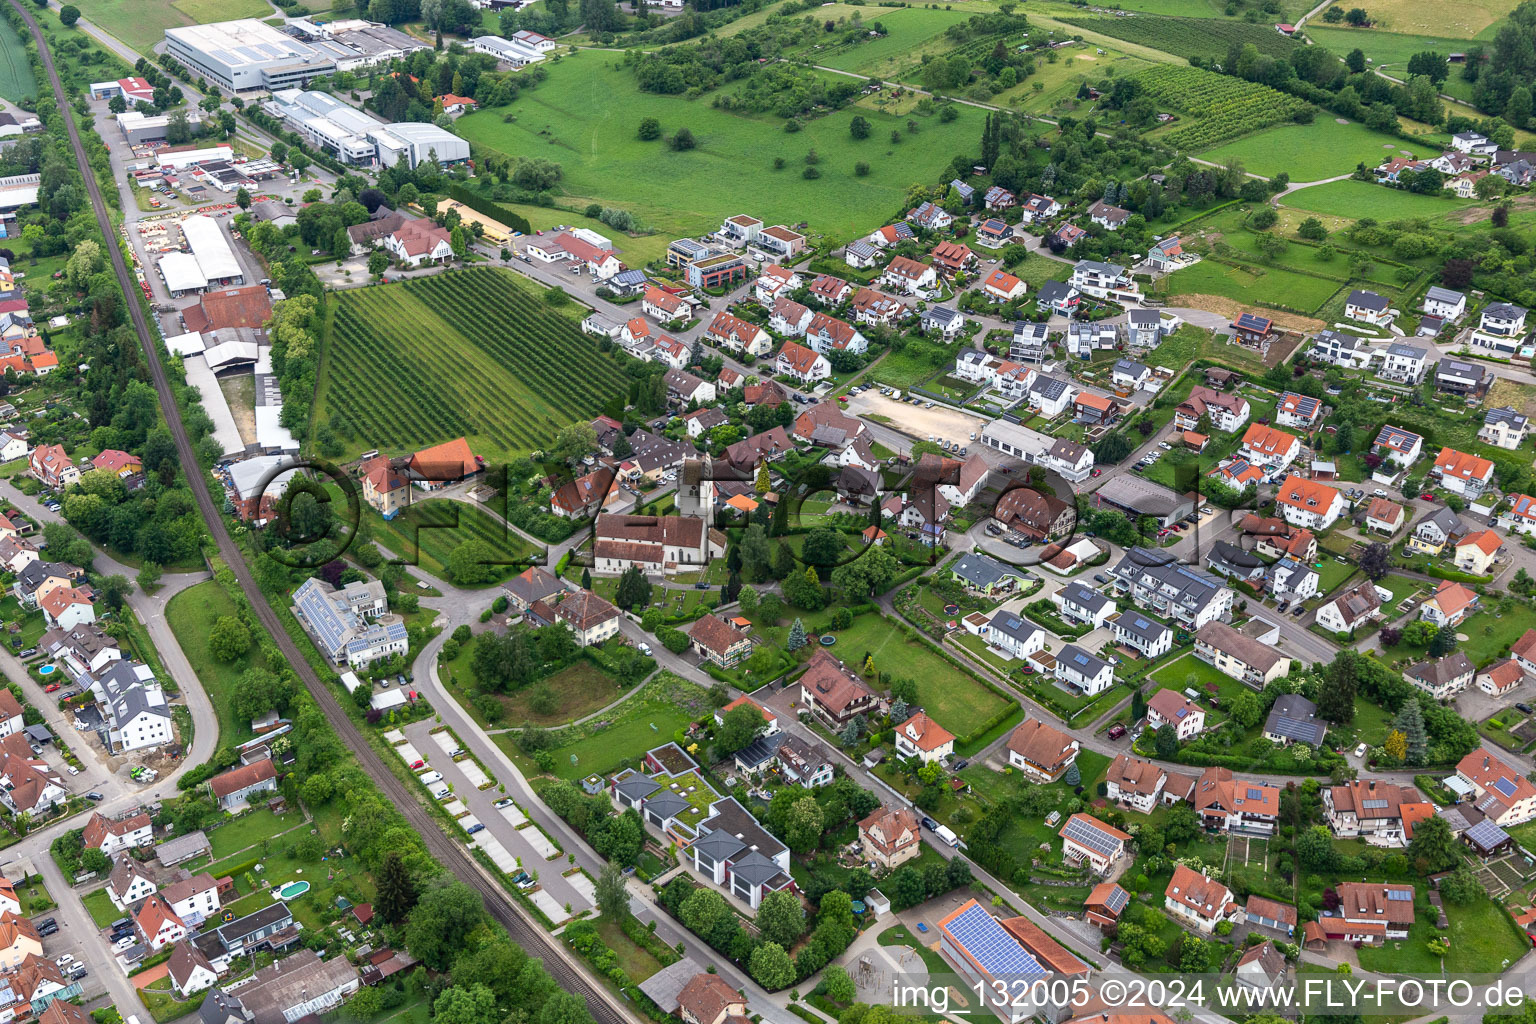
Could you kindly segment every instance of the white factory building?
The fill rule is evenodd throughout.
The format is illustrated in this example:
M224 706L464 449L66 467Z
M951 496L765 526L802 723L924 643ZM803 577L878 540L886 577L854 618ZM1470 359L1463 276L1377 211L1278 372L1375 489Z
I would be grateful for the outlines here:
M160 257L158 267L167 288L173 297L200 292L208 288L244 284L244 272L217 222L208 216L194 215L185 218L180 224L189 252L169 252Z
M347 163L364 166L394 166L403 155L413 169L434 155L438 163L446 165L467 161L470 155L468 142L432 124L414 122L386 123L327 94L296 89L278 91L263 107L269 114L281 118L290 127L318 147Z
M379 24L353 19L318 25L306 19L293 19L283 30L253 18L233 21L166 29L166 52L225 89L238 92L262 89L273 91L301 87L316 77L338 71L349 71L385 63L429 46L399 31Z

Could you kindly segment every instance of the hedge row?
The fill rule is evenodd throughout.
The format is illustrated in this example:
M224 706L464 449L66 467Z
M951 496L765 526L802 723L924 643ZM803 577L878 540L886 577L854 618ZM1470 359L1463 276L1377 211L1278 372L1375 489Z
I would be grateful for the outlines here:
M504 224L513 230L529 235L534 231L527 219L457 182L451 182L448 188L449 197L476 212L484 215Z

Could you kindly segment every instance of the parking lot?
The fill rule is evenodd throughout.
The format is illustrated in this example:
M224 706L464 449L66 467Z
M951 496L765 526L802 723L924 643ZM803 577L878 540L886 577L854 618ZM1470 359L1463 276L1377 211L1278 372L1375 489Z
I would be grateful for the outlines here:
M963 448L971 448L975 443L975 438L989 420L944 405L925 400L918 406L894 399L872 388L860 394L850 395L845 407L848 412L864 416L871 415L883 417L889 427L920 440L948 441Z

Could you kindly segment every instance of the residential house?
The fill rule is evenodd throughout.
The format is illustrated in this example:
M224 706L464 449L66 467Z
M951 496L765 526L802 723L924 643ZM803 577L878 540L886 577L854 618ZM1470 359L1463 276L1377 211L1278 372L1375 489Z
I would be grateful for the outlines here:
M1492 482L1495 465L1489 460L1448 448L1442 448L1430 472L1431 476L1437 478L1441 487L1467 499L1475 499L1481 496Z
M1181 268L1187 263L1187 257L1180 238L1177 235L1155 240L1149 247L1146 263L1153 272L1168 273Z
M1093 888L1084 900L1085 920L1101 929L1108 929L1117 925L1121 914L1130 901L1130 893L1115 882L1102 882Z
M1089 429L1111 425L1119 415L1120 407L1115 401L1096 394L1085 392L1076 396L1073 401L1074 422L1084 424Z
M1068 316L1073 315L1080 302L1081 293L1072 283L1052 280L1041 283L1037 292L1036 304L1041 309Z
M67 977L56 963L40 955L29 954L23 960L13 978L9 979L11 991L17 1001L15 1008L0 1013L12 1012L42 1015L39 1019L46 1019L48 1008L54 1003L73 1008L71 1001L80 999L84 985L72 974ZM81 1014L82 1024L88 1024L90 1018ZM69 965L75 970L79 969L77 965Z
M772 338L764 329L722 310L717 313L704 333L705 340L717 346L759 357L767 355L772 348Z
M931 202L925 201L908 212L905 219L923 229L934 231L942 231L947 229L953 224L954 218L939 206Z
M1228 768L1211 767L1205 770L1196 782L1192 798L1197 813L1208 830L1268 837L1273 835L1278 825L1281 793L1279 788L1261 783L1238 780Z
M166 946L187 938L189 931L185 922L181 920L159 896L151 896L134 916L133 921L141 941L153 951L158 951Z
M706 564L710 558L723 553L724 540L699 517L682 515L646 516L604 514L597 517L594 532L594 572L615 576L632 566L648 572L672 572Z
M780 296L774 302L771 312L769 326L778 333L791 337L803 336L814 314L807 306L793 301L786 296Z
M915 233L909 224L905 222L898 222L873 231L865 240L871 245L880 249L890 248L904 241L915 239Z
M1066 644L1056 658L1054 673L1057 680L1075 693L1090 696L1099 694L1114 684L1113 667L1107 662L1073 644Z
M1042 650L1045 646L1046 634L1042 628L1014 612L997 611L989 621L979 627L979 632L991 646L1013 658L1024 659Z
M1174 641L1174 632L1171 628L1132 609L1113 615L1108 623L1118 643L1136 651L1144 658L1155 659L1171 651Z
M1283 747L1299 742L1318 749L1324 744L1327 728L1326 721L1318 717L1316 704L1299 694L1280 694L1272 705L1263 725L1262 736L1270 742Z
M1232 335L1240 343L1254 348L1266 349L1273 340L1275 332L1273 320L1250 312L1243 312L1231 323Z
M383 247L397 260L411 267L446 262L454 257L449 231L425 219L407 220L382 239Z
M967 592L990 598L997 598L1013 592L1023 576L1022 571L981 553L966 553L950 565L951 576L961 583Z
M1263 467L1267 476L1273 476L1286 468L1299 456L1301 448L1299 439L1293 435L1259 423L1249 425L1241 441L1240 456L1251 464Z
M1197 630L1208 622L1220 619L1230 611L1233 603L1233 591L1209 574L1178 563L1160 553L1135 546L1109 571L1116 592L1127 596L1137 606L1173 620L1187 630Z
M1238 545L1218 539L1212 546L1206 557L1206 567L1218 575L1231 579L1257 585L1264 577L1267 567L1265 561L1255 553L1246 551ZM1256 478L1259 474L1250 467L1240 470L1235 467L1246 467L1246 463L1237 463L1224 469L1232 469L1231 480L1235 486L1242 485L1250 475Z
M748 811L731 797L712 804L710 816L697 827L698 838L687 847L685 855L694 869L755 910L769 892L797 890L791 877L788 849L764 829Z
M858 823L860 841L870 858L883 868L891 870L919 855L923 846L917 815L907 807L892 808L880 807Z
M1419 618L1438 626L1456 626L1477 610L1480 595L1460 583L1446 580L1440 582L1433 595L1421 605Z
M553 620L570 628L578 648L599 645L618 633L621 615L617 608L599 596L587 590L576 590L553 608ZM545 621L550 621L543 614L547 606L533 608L534 614Z
M995 250L1002 248L1009 244L1015 238L1013 227L1002 220L997 218L989 218L979 223L975 230L975 240L977 245Z
M82 846L86 849L97 849L110 858L122 851L126 851L136 847L147 847L153 843L153 827L149 816L142 812L116 819L104 817L100 812L93 812L82 832Z
M185 999L212 986L217 980L218 975L209 959L183 939L174 947L167 966L173 989L181 998Z
M1240 987L1263 991L1267 991L1280 983L1285 977L1288 969L1285 956L1269 940L1248 948L1239 959L1234 969L1234 981ZM1248 919L1253 920L1253 901L1251 898L1248 905Z
M191 928L196 928L203 922L210 919L220 910L221 904L218 892L218 883L206 871L174 882L160 890L159 895L166 903L174 914L185 922Z
M1012 192L998 185L993 185L984 193L983 204L986 210L995 212L1005 210L1018 205L1018 201Z
M67 631L95 621L96 617L94 602L89 591L72 587L58 587L49 591L37 601L48 626L62 629Z
M643 294L641 305L642 312L661 323L688 320L693 315L693 304L687 296L674 295L654 285Z
M1115 231L1125 226L1131 215L1129 211L1111 205L1100 200L1092 204L1087 212L1089 218L1092 223L1111 231Z
M1106 351L1114 349L1118 340L1118 329L1114 324L1104 321L1075 321L1068 324L1065 341L1067 352L1083 360L1090 360L1096 351Z
M1371 291L1356 289L1351 292L1346 301L1345 316L1349 319L1373 325L1381 325L1389 322L1392 318L1389 299Z
M17 970L30 958L41 958L43 954L43 944L35 927L28 918L6 911L0 913L0 970ZM49 1007L50 1011L69 1004L58 1001ZM46 1012L40 1020L47 1021L50 1015Z
M1343 513L1345 504L1342 494L1335 488L1293 475L1288 475L1276 493L1276 501L1285 520L1292 525L1320 531L1325 530L1334 524Z
M1112 380L1114 384L1139 391L1150 378L1151 374L1150 368L1141 363L1126 359L1121 359L1116 362L1112 370Z
M906 257L896 256L881 275L879 281L884 286L905 294L925 296L936 287L936 275L933 267Z
M859 289L854 295L850 303L850 309L856 322L864 324L891 326L911 315L911 307L900 299L871 288L865 287Z
M1485 414L1484 422L1478 433L1478 440L1504 449L1515 450L1521 447L1529 433L1529 418L1508 406L1489 410Z
M45 486L60 491L78 482L81 474L60 444L41 444L34 448L29 457L29 473Z
M733 244L742 246L755 242L764 224L761 220L749 215L734 215L726 219L716 233L722 239Z
M918 712L896 726L894 732L896 753L905 758L916 758L924 763L943 760L953 754L955 736L922 712Z
M1080 483L1091 475L1095 461L1091 450L1085 446L1065 438L1058 438L1047 451L1036 458L1037 463L1056 473L1072 483ZM1076 396L1073 400L1074 408L1082 396Z
M1071 815L1058 833L1063 841L1063 857L1067 864L1087 867L1098 875L1108 875L1125 856L1131 839L1128 834L1090 815L1081 812Z
M1413 886L1362 882L1343 882L1334 887L1341 904L1337 910L1323 915L1317 922L1326 938L1368 945L1381 945L1387 940L1406 939L1415 918Z
M26 457L30 450L28 436L24 431L13 429L0 432L0 462L7 463Z
M786 258L797 255L804 250L806 241L804 236L781 225L776 225L761 229L756 242L759 247Z
M1353 369L1363 369L1369 364L1373 356L1373 351L1366 340L1357 336L1329 330L1320 331L1314 338L1308 354L1310 358L1336 366Z
M1046 541L1063 535L1072 528L1076 520L1074 507L1060 499L1028 487L1016 487L1006 491L993 510L994 518L1005 527L1035 541Z
M1081 582L1072 581L1052 594L1052 600L1056 604L1063 619L1071 624L1102 629L1117 610L1116 602Z
M1508 511L1502 513L1504 524L1512 531L1528 535L1536 535L1536 497L1522 494L1510 494L1512 504Z
M1162 314L1157 310L1133 309L1128 311L1126 328L1128 345L1134 349L1154 349L1162 340L1168 332L1164 325Z
M1384 498L1372 498L1365 509L1364 523L1366 530L1393 536L1405 523L1405 511L1403 506Z
M1092 260L1080 260L1075 266L1069 283L1080 292L1097 298L1126 303L1140 302L1142 296L1139 287L1123 266Z
M503 584L501 589L508 598L511 609L515 612L524 612L536 602L546 601L552 597L563 592L565 588L558 578L541 567L533 566Z
M686 1024L719 1024L746 1019L747 1012L745 999L717 974L698 972L678 991L675 1015Z
M1374 618L1379 614L1381 599L1374 584L1369 581L1363 581L1322 605L1316 610L1316 623L1325 630L1335 633L1348 633L1357 627Z
M1435 700L1444 700L1464 690L1473 683L1476 670L1464 652L1456 651L1450 655L1434 659L1410 667L1403 673L1409 682L1430 694Z
M1480 133L1469 131L1453 134L1451 142L1454 151L1471 155L1492 157L1498 149L1496 144Z
M1478 327L1468 338L1469 347L1488 350L1500 355L1511 355L1517 350L1519 341L1523 338L1527 309L1512 304L1499 302L1488 305L1481 314Z
M711 431L717 427L729 424L729 417L719 409L713 407L697 409L680 417L690 438L697 438L705 436Z
M1071 406L1078 392L1072 384L1063 379L1039 374L1030 386L1028 401L1029 405L1040 413L1043 418L1052 419L1059 416Z
M1438 391L1446 394L1472 396L1481 395L1489 385L1489 376L1484 366L1452 357L1444 357L1436 363L1434 381Z
M1462 292L1438 286L1430 286L1427 291L1421 307L1423 314L1438 317L1447 321L1458 321L1466 312L1466 295Z
M1315 427L1322 412L1322 402L1318 399L1290 392L1283 392L1277 405L1275 419L1277 424L1306 430L1310 430Z
M807 288L809 295L826 307L838 307L849 298L853 291L853 286L842 279L823 274L817 276Z
M836 403L819 403L797 416L792 429L793 436L796 440L839 450L864 436L867 429L862 420L843 414Z
M220 807L229 810L240 808L250 803L261 794L276 791L277 781L275 766L270 759L263 759L247 764L241 765L214 776L207 782L208 790Z
M1156 731L1166 726L1172 728L1181 742L1191 739L1203 732L1205 727L1205 711L1175 689L1163 689L1156 692L1147 703L1147 727Z
M999 268L991 272L983 281L983 293L995 303L1004 303L1023 298L1027 290L1025 282Z
M966 317L956 309L939 306L931 306L919 313L919 329L925 334L936 336L947 343L957 338L966 325Z
M775 374L789 376L804 383L808 383L827 378L831 373L831 366L826 357L811 349L794 342L785 342L775 361Z
M567 482L550 493L550 511L557 516L571 519L589 516L602 509L613 489L615 474L610 468L601 467L593 472Z
M1018 321L1014 324L1009 353L1010 360L1027 363L1043 363L1047 356L1048 324Z
M1022 989L1018 999L1007 995L1008 979L1043 978L1058 975L1068 979L1087 972L1087 967L1030 921L1020 916L1000 923L974 898L938 922L938 951L945 962L961 977L964 988L984 994L983 1008L992 1011L1007 1024L1016 1024L1034 1017L1058 1021L1072 1014L1067 1000L1053 1001L1048 986Z
M120 911L128 910L159 890L158 882L149 868L133 858L126 851L116 857L105 888L109 901Z
M665 372L664 381L669 401L679 406L686 406L695 402L700 403L713 402L717 397L715 385L695 375L674 367Z
M834 731L840 731L856 716L870 714L879 704L878 698L862 680L823 647L814 654L799 681L801 699L813 713Z
M1498 825L1505 827L1531 820L1536 814L1536 786L1496 757L1485 746L1464 757L1457 765L1456 774L1473 793L1473 806Z
M1200 627L1193 635L1195 656L1210 664L1226 675L1261 691L1269 683L1288 674L1291 660L1274 648L1223 622L1211 621Z
M1408 841L1402 810L1404 806L1422 802L1422 797L1416 789L1383 780L1372 779L1352 781L1323 788L1322 793L1325 817L1332 832L1342 839L1364 838L1379 845L1406 846Z
M845 351L862 354L867 348L867 340L857 329L844 321L820 312L813 314L805 332L806 344L819 354L828 355L834 351Z
M1388 460L1403 468L1410 466L1422 455L1423 439L1418 435L1400 428L1387 425L1382 428L1373 445L1373 451L1384 460Z
M1080 749L1080 743L1069 735L1054 728L1034 717L1020 724L1011 734L1006 744L1008 765L1019 769L1035 783L1048 783L1058 781L1075 761Z
M1106 797L1142 814L1151 813L1162 799L1169 777L1167 772L1150 762L1121 753L1111 764L1106 774Z
M1184 430L1196 430L1202 417L1208 417L1214 430L1221 433L1234 433L1249 419L1250 409L1248 402L1239 395L1222 393L1201 385L1195 385L1188 398L1176 408L1174 420L1176 428Z
M1060 213L1062 208L1060 203L1048 196L1039 194L1031 194L1020 199L1021 224L1031 224L1050 219Z
M1426 374L1429 350L1401 343L1392 343L1384 352L1381 367L1378 371L1378 376L1385 380L1416 386L1422 382Z
M932 251L931 256L935 268L950 275L960 273L973 268L979 261L971 249L962 243L950 241L942 241Z
M1165 890L1165 907L1175 918L1203 933L1210 934L1223 922L1242 923L1243 911L1236 903L1227 887L1205 875L1180 864L1175 866L1173 875Z
M843 254L843 260L851 267L857 269L871 269L879 263L881 258L880 251L867 243L862 241L854 241L846 245Z
M1492 530L1484 530L1480 532L1464 535L1455 542L1455 565L1458 570L1477 575L1489 575L1502 545L1502 538Z
M760 304L768 306L781 295L796 290L802 286L802 278L792 269L776 264L771 264L763 268L754 286L755 296Z
M729 669L750 657L753 649L753 643L747 631L733 626L715 614L706 614L694 622L687 632L692 648L704 658L723 669Z

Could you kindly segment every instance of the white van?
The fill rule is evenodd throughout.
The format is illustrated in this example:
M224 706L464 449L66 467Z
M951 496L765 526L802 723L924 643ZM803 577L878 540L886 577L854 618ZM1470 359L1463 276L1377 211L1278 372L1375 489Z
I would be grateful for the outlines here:
M959 844L959 840L956 834L946 825L940 824L934 830L935 835L944 842L952 847L957 847Z
M420 781L426 785L430 785L434 783L439 782L443 779L442 772L435 770L431 770L419 776Z

